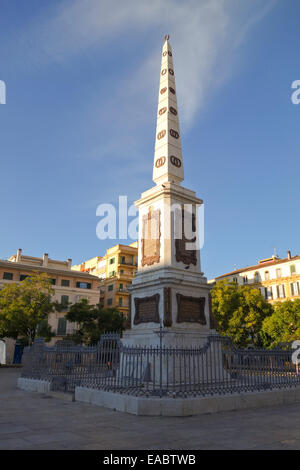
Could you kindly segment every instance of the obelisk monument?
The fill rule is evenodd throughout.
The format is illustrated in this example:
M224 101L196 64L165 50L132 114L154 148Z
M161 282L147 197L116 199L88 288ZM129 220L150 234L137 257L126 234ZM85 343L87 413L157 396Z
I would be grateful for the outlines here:
M167 35L164 40L162 51L159 93L153 171L153 179L155 186L144 192L135 204L139 210L139 236L138 271L131 287L131 329L124 332L123 341L124 345L157 345L159 341L157 331L162 323L165 332L163 344L184 347L199 347L205 343L208 334L212 333L210 322L210 304L209 295L210 287L201 270L198 222L198 210L203 201L196 197L195 192L181 186L184 176L179 123L179 118L172 49ZM192 157L185 162L192 166Z

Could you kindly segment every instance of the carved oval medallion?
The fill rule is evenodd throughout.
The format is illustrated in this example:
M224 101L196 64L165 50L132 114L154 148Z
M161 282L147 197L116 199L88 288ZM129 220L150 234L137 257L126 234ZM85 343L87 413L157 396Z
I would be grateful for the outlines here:
M166 134L166 130L163 130L159 132L157 136L158 141L159 140L163 138Z
M162 94L166 92L167 88L168 87L165 87L160 90L160 94Z
M177 110L171 106L170 107L170 111L173 115L177 115Z
M163 69L161 73L161 75L165 75L167 73L167 69Z
M172 56L172 52L170 51L168 51L168 55L171 56Z
M175 90L171 87L169 87L170 92L173 94L175 94Z
M172 129L170 129L170 135L175 138L178 139L179 137L179 133L176 131Z
M163 157L158 158L155 163L155 167L158 168L159 168L165 164L166 159L167 158L163 156Z
M172 75L173 77L174 73L173 69L169 68L169 72L171 76Z
M181 161L178 157L172 156L170 158L171 163L176 167L179 168L181 167Z
M163 115L167 110L167 108L165 107L161 108L159 111L159 115Z

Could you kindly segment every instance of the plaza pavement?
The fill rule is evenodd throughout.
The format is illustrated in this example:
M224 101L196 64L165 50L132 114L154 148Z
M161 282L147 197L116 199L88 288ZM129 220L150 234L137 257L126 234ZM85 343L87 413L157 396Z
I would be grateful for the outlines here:
M108 450L119 449L123 450L138 449L148 450L233 449L300 449L300 404L285 405L281 406L187 417L139 417L77 402L66 401L42 394L21 391L16 388L16 382L21 370L0 368L0 449L101 449Z

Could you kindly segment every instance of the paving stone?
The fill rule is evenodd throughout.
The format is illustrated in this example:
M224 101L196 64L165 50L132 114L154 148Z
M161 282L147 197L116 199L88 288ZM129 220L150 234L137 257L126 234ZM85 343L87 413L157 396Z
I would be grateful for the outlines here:
M16 387L16 382L21 370L0 369L0 449L41 449L45 450L64 449L126 450L133 449L149 450L238 449L300 449L300 404L295 404L270 407L188 417L147 417L130 415L83 403L62 401L44 394L19 391Z

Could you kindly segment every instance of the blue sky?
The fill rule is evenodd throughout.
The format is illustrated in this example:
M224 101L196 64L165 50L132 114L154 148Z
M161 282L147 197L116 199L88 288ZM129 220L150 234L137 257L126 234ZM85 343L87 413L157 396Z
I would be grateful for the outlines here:
M5 81L7 89L7 105L0 105L1 211L0 258L7 258L21 247L25 253L38 256L47 251L52 258L72 258L74 263L102 254L114 241L99 241L96 236L96 209L99 203L116 203L119 195L127 195L130 202L139 199L141 192L153 186L152 171L161 50L164 34L169 33L173 50L185 172L184 186L194 190L205 201L205 242L202 252L202 268L209 278L242 266L252 265L259 259L272 255L274 247L282 257L289 248L293 254L299 253L299 234L300 106L291 103L291 82L300 80L299 29L300 5L299 0L151 0L59 0L0 0L0 79Z

